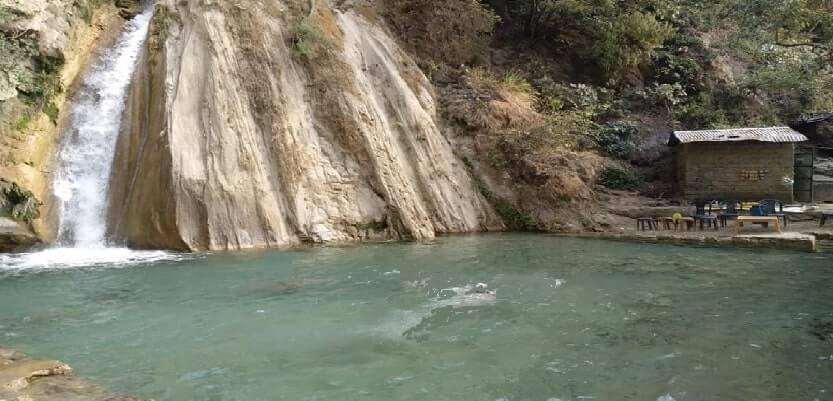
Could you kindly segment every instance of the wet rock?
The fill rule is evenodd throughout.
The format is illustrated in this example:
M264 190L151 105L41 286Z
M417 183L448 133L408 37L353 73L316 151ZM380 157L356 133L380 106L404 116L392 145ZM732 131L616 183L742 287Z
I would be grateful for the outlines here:
M810 332L820 340L828 342L833 343L833 320L814 319L811 324L811 328Z
M0 400L29 401L141 401L136 398L124 395L114 394L87 380L74 376L71 367L59 361L49 360L38 360L32 359L21 353L15 351L0 348Z
M40 242L39 237L26 226L16 221L5 217L0 217L0 252L12 252L32 247Z
M137 0L115 0L115 4L118 9L120 14L123 18L128 19L132 18L137 15L140 11L140 2Z

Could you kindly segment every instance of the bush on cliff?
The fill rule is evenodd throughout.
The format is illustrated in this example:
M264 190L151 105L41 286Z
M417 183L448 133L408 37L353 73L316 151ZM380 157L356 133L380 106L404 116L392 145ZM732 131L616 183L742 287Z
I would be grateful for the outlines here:
M4 181L0 183L0 210L17 221L29 223L40 217L40 211L39 209L42 204L34 195L31 191L26 190L22 188L16 183L8 183Z

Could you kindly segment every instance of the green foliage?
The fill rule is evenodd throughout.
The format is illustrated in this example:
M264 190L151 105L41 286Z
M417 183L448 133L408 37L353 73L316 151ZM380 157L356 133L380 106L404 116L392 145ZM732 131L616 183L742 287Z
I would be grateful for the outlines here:
M664 106L669 114L673 114L674 108L685 101L688 95L680 83L668 84L662 84L656 83L651 87L650 87L647 93L650 99L652 99L655 104Z
M623 169L612 167L607 167L602 173L599 178L599 184L611 189L618 190L637 190L642 182L637 175L629 171Z
M706 3L694 0L488 0L489 5L500 13L502 35L513 39L513 46L533 47L532 54L551 54L570 76L557 78L557 82L592 82L614 90L619 98L633 101L623 109L616 107L609 111L642 112L663 111L669 115L679 116L686 124L723 125L742 125L760 122L782 122L802 113L833 109L833 19L833 2L825 0L713 0ZM537 76L532 81L540 94L541 110L575 110L565 96L556 96L541 88ZM607 112L599 111L594 118L605 116Z
M88 24L92 23L92 20L96 9L101 6L104 2L104 0L75 0L74 5L78 10L82 19Z
M50 120L53 124L57 125L60 112L60 110L56 104L51 101L47 101L42 107L42 111L48 116Z
M618 80L626 73L638 67L651 59L657 49L672 35L673 31L671 27L665 23L658 21L652 13L632 12L611 20L606 21L598 27L596 42L591 53L595 62L601 69L608 79Z
M511 230L518 231L530 231L535 230L536 226L535 219L528 214L508 204L499 204L495 209L503 221Z
M833 104L830 94L833 87L833 3L828 0L748 0L724 0L732 12L733 22L739 26L726 47L726 51L749 64L749 69L739 82L739 89L758 99L779 120L791 119L802 113L832 108Z
M306 17L301 23L297 30L295 37L295 48L303 57L309 60L317 58L321 53L330 51L335 45L330 38L325 35L321 29L311 17Z
M730 125L725 111L718 105L713 103L711 96L702 93L701 95L692 99L681 107L675 115L676 119L682 124L682 128L694 130L714 128L722 128Z
M4 72L7 78L17 91L19 99L26 104L38 108L47 113L53 112L55 108L52 99L63 91L60 75L60 71L63 65L63 60L45 56L39 53L35 39L27 34L13 34L0 32L0 71Z
M671 37L656 54L654 58L652 79L657 84L678 84L689 94L701 93L707 87L705 66L710 62L711 58L701 39L688 32L684 32Z
M619 122L617 123L606 124L598 129L595 134L595 140L598 147L610 156L622 159L626 158L636 149L635 141L639 132L638 128L631 124L626 122Z
M505 74L502 78L501 83L503 87L511 91L516 92L530 94L535 94L535 90L528 80L520 74L513 71Z
M21 188L15 183L3 185L0 193L3 199L0 199L0 206L14 219L21 222L31 223L34 220L40 217L40 213L39 209L42 203L38 201L32 192Z
M475 185L486 200L495 206L495 210L498 214L505 225L512 230L517 231L531 231L536 229L537 224L534 218L528 214L520 210L504 200L499 198L491 191L487 187L477 174L472 173L472 177ZM468 159L462 159L468 169L473 172L474 168Z
M24 114L15 121L14 127L16 131L22 131L26 129L31 121L31 115L28 114Z
M179 17L177 13L166 5L162 4L157 4L154 10L154 14L150 28L150 46L157 51L162 49L170 33L171 28L179 21Z

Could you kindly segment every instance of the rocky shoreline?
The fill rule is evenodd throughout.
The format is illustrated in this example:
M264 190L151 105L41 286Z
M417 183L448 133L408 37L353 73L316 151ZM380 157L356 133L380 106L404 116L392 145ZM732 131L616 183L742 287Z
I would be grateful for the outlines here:
M606 232L598 232L594 233L562 234L554 234L575 237L634 242L661 243L685 246L739 248L787 250L791 251L810 252L817 252L817 235L797 233L747 235L713 235L698 233L694 235L687 235L678 233Z
M0 348L0 401L144 401L139 398L113 393L85 379L75 376L71 367L65 363L55 360L43 360L33 359L22 353L12 350Z

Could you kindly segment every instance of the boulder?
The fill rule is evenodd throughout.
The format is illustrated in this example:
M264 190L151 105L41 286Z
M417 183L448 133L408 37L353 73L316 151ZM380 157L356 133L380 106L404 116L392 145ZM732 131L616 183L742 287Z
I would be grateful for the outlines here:
M112 393L89 381L73 375L72 368L63 362L52 360L36 360L16 351L0 348L0 400L55 401L141 401L136 398L124 395Z
M23 224L6 217L0 217L0 252L12 252L31 247L41 242L38 237L30 228Z

